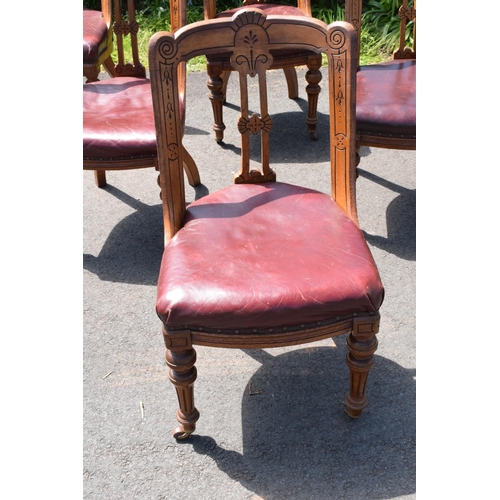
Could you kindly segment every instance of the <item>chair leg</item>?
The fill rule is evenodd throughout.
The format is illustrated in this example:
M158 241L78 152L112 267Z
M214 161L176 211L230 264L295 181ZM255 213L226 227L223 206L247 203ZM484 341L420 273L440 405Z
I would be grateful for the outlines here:
M107 185L106 177L106 173L105 170L95 170L94 172L94 176L95 184L100 188L101 188Z
M229 79L231 72L229 71L223 71L221 75L222 80L223 82L221 92L222 90L223 96L223 104L227 103L226 102L227 92L227 88Z
M185 170L188 180L189 184L193 187L199 185L201 181L198 169L196 164L194 160L187 150L183 147L184 170Z
M298 82L297 75L295 67L288 67L283 69L286 79L288 90L288 97L291 99L297 99L299 94L298 93Z
M222 65L218 62L213 62L207 61L207 72L209 76L207 83L207 85L210 91L209 95L212 105L214 117L214 124L212 128L215 132L217 142L221 142L223 139L225 127L223 120L223 108L224 94L222 91L224 83L221 77L222 71Z
M175 439L180 440L186 439L195 430L197 422L199 418L199 413L194 404L194 391L193 386L197 377L197 373L195 365L196 359L196 352L190 345L187 349L184 342L183 348L172 348L175 342L169 341L169 334L164 336L167 347L165 359L167 364L170 369L170 380L174 385L178 396L179 408L177 411L176 417L180 425L173 430L173 435Z
M377 348L378 342L375 336L379 328L379 316L372 318L360 318L354 320L353 330L349 335L347 340L348 352L346 360L350 370L350 389L345 398L345 408L349 416L354 418L358 417L367 405L367 399L364 393L369 372L374 363L374 359L373 355Z
M308 126L308 132L312 140L317 140L318 136L317 137L316 127L318 122L317 111L318 96L321 90L319 83L322 79L322 75L320 71L322 63L321 56L315 56L317 55L308 57L306 79L307 83L306 90L308 97L308 117L305 119Z
M87 67L84 71L83 73L86 78L86 83L90 83L94 82L99 81L99 78L98 78L100 70L100 65L98 65L91 68Z
M360 155L359 153L361 144L360 143L360 139L358 135L356 138L356 156L355 160L356 176L356 180L358 179L359 175L359 171L358 167L360 162Z

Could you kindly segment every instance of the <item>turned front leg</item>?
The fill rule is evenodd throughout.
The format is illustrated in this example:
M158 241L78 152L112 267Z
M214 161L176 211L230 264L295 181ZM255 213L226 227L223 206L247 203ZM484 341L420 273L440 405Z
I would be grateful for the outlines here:
M321 56L314 55L316 56L309 56L307 64L308 70L306 74L306 80L308 84L306 87L306 91L308 98L308 117L305 119L308 126L308 132L312 140L317 140L317 134L316 130L318 121L317 110L318 96L321 90L321 88L319 84L322 79L322 75L320 70L322 63Z
M207 82L207 85L210 91L209 98L212 104L214 119L214 124L212 128L215 132L217 142L221 142L223 139L225 127L223 120L223 110L224 94L223 90L224 86L224 81L221 76L222 72L222 66L220 62L213 62L207 61L207 71L209 78Z
M355 318L353 324L353 330L349 335L347 340L348 352L346 360L350 370L350 389L345 398L345 407L348 415L355 418L359 416L364 408L367 406L367 399L365 395L365 389L368 375L374 363L374 359L373 355L377 348L378 342L375 336L379 328L379 316L371 318Z
M179 405L176 417L180 425L173 430L173 436L178 440L186 439L195 430L197 422L199 418L199 413L194 404L194 383L197 377L197 371L195 366L196 358L196 352L191 345L189 332L181 334L176 333L172 334L164 332L165 343L167 348L165 357L167 365L170 369L170 379L176 389Z

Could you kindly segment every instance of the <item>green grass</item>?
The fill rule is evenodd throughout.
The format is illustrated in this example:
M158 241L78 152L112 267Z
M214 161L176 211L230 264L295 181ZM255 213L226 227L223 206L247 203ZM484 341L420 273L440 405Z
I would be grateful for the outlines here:
M386 27L380 23L371 23L365 21L363 27L361 35L361 46L360 61L362 65L391 60L391 49L395 49L395 45L388 35ZM136 19L140 27L138 34L139 55L141 63L148 68L148 44L151 37L154 33L164 30L170 31L169 14L165 9L155 10L149 9L145 12L137 12ZM335 9L319 8L313 10L313 16L328 24L336 20L344 20L344 10L339 7ZM206 61L204 56L200 56L191 60L188 64L188 71L206 71ZM203 8L198 6L188 8L187 18L189 23L203 19ZM129 37L125 37L124 43L125 61L132 61L131 48L127 45ZM117 61L116 49L112 55L113 59ZM384 41L388 43L380 43Z

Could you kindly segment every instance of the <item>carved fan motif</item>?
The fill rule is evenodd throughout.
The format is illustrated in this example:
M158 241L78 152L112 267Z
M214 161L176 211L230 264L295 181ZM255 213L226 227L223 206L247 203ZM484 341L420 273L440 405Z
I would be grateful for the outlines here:
M266 19L260 13L254 12L247 12L246 15L242 15L238 20L240 25L238 30L235 35L235 45L242 43L243 50L234 53L231 57L231 63L234 69L240 73L247 74L253 77L261 70L263 71L267 69L272 65L273 59L270 53L261 49L260 42L269 43L268 34L263 26Z

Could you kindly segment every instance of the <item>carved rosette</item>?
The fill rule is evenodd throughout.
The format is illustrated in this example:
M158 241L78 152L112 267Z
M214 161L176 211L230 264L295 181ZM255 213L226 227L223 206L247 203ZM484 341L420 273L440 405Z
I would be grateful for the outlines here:
M272 125L272 121L271 116L267 115L262 119L254 112L250 119L242 117L239 118L238 125L238 129L241 134L243 134L249 131L254 135L256 135L262 130L269 133L271 129Z
M139 31L139 27L138 23L134 20L133 22L129 23L128 21L116 22L113 23L113 30L116 35L120 35L125 36L132 34L136 35Z
M241 157L242 162L240 170L235 176L235 183L254 183L272 181L276 181L276 175L269 165L268 148L268 135L272 126L272 121L267 110L267 97L265 73L272 65L273 59L268 49L269 43L269 37L267 32L266 15L260 12L251 10L240 14L235 21L234 47L238 48L232 55L230 61L232 66L240 75L241 115L238 121L238 129L242 137L242 150L248 150L250 146L249 132L255 135L262 133L262 171L255 168L250 170L250 159L246 154ZM254 77L259 74L260 96L260 115L254 113L249 118L248 101L248 89L247 76Z
M406 18L406 20L411 21L415 20L416 18L416 9L412 6L409 7L401 6L398 11L398 17L402 20Z

